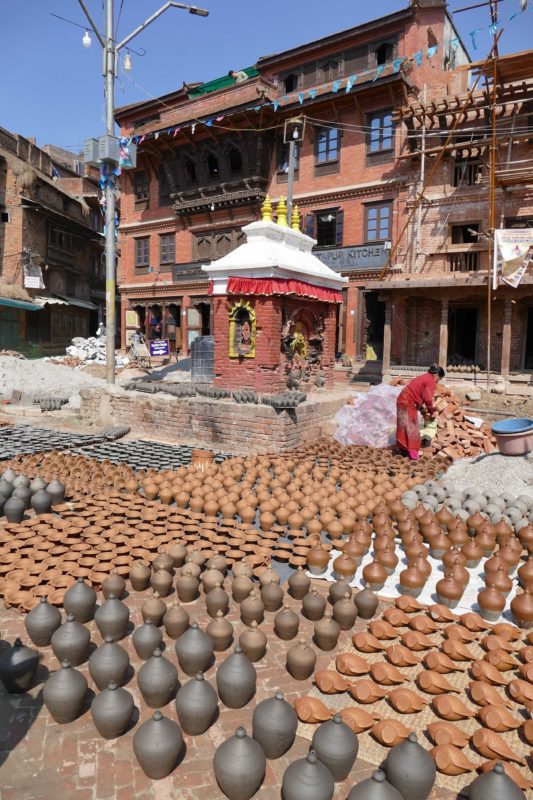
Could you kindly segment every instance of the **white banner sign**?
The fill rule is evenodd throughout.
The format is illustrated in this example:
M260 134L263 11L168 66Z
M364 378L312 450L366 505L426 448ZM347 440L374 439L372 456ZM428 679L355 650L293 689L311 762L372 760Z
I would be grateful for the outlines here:
M495 289L503 282L515 288L519 285L529 265L533 263L533 228L514 228L512 229L499 229L495 231L493 274L493 288Z

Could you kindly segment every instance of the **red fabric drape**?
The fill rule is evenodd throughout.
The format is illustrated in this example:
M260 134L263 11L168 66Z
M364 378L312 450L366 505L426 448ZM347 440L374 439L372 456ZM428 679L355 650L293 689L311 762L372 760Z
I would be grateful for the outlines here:
M227 287L226 294L243 295L261 295L268 296L276 294L291 295L297 295L327 302L336 303L342 302L342 293L330 288L317 286L307 282L298 280L275 278L251 278L229 277ZM213 285L210 281L209 293L212 294Z

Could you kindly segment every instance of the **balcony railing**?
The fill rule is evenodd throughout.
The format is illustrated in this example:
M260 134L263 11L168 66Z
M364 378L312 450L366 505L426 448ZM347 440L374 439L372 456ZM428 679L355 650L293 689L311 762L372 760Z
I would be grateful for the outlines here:
M451 272L474 272L479 270L480 262L480 253L477 251L471 251L465 252L448 253L448 270Z

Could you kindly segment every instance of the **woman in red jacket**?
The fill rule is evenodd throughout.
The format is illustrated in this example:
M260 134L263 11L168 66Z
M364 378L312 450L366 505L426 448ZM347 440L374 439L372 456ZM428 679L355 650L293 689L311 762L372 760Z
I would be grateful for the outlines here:
M434 418L436 411L433 404L435 388L439 380L444 377L445 373L444 369L437 365L432 365L427 372L414 378L401 392L397 400L397 423L396 442L399 449L413 460L418 460L420 445L420 433L418 417L418 411L422 411L425 417Z

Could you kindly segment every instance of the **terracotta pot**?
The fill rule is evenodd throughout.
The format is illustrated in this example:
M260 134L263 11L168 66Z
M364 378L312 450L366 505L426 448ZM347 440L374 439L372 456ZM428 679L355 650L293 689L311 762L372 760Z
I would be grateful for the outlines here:
M239 638L239 644L243 651L253 663L264 657L267 647L267 638L265 634L258 629L258 624L256 620L251 621L250 628L242 632Z
M533 627L533 596L527 586L523 593L515 596L515 597L511 602L511 612L516 623L521 627L527 629Z

